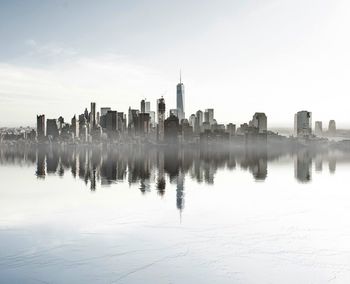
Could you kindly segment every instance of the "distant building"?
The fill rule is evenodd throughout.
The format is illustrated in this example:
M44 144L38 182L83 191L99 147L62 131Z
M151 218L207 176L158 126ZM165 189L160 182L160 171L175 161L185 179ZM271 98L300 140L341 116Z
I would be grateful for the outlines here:
M180 81L177 85L176 87L177 97L177 103L178 117L180 121L185 118L184 98L185 94L184 88L184 84L181 81L181 72L180 75Z
M37 115L37 139L40 140L44 138L45 136L45 115Z
M323 132L322 125L322 121L316 121L315 124L315 128L314 132L316 136L321 136Z
M64 125L64 118L61 116L60 116L57 121L58 121L58 127L60 131L63 127Z
M215 124L214 123L214 109L206 109L204 113L204 122L206 122L210 124L211 125Z
M100 112L97 112L96 115L96 124L99 125L100 125Z
M150 113L150 102L145 100L145 99L141 101L141 113Z
M205 121L204 123L203 121L201 132L210 131L211 131L211 127L210 123Z
M140 113L139 116L139 124L138 122L139 127L138 132L139 130L139 134L143 136L144 135L148 134L150 131L150 114L148 113Z
M328 130L328 134L331 136L335 136L336 134L336 124L335 120L330 120L329 123Z
M179 113L179 110L177 109L170 109L169 112L169 116L173 115L179 118L180 121Z
M155 111L151 111L149 112L150 116L150 121L151 127L155 127L156 125L156 123L155 116L156 118Z
M115 111L109 110L106 115L106 127L107 131L116 131L117 129L117 121L118 123L117 116L117 111Z
M87 121L85 114L86 113L79 115L79 136L81 141L87 142L88 138L88 134Z
M236 125L231 123L230 123L226 125L226 132L229 133L230 138L231 137L235 135L236 131Z
M183 141L189 142L192 141L193 137L193 128L187 119L183 119L182 122L181 128L182 132L181 134Z
M91 102L91 108L90 117L91 115L90 120L91 126L94 127L96 126L96 104L95 102Z
M195 126L196 119L196 115L194 114L192 114L189 119L189 125L194 128Z
M266 113L256 112L254 115L252 120L250 124L251 124L251 126L255 127L258 129L258 133L266 133L267 131L267 118L265 114Z
M178 143L178 136L180 128L179 127L179 120L176 116L172 115L170 115L164 122L164 139L166 143L170 144L174 144Z
M126 129L126 115L122 112L117 112L117 129L119 133L124 133Z
M141 105L140 103L141 109L141 113L145 113L145 108L146 110L145 106L145 102L146 104L145 100L141 100Z
M86 120L86 122L90 122L90 118L89 113L87 109L88 108L85 108L84 115L84 116Z
M53 139L56 139L59 135L58 127L56 119L47 119L46 124L46 133L47 137L49 137Z
M203 112L200 110L199 109L196 113L196 117L198 118L198 123L200 128L203 124L204 119L203 116Z
M128 117L128 129L129 135L134 135L136 134L138 129L139 115L139 110L133 109L132 110L129 106Z
M109 107L102 107L100 110L100 116L103 116L107 114L107 112L111 110L111 108Z
M307 111L300 111L296 113L294 117L294 135L297 137L309 137L312 133L312 113Z
M76 117L76 116L75 114L71 121L71 126L72 132L74 136L74 138L79 138L79 132L80 128L79 121Z
M148 101L146 101L145 104L145 113L150 113L151 111L151 103Z
M158 123L157 136L157 140L160 141L164 141L164 129L165 115L166 107L164 98L163 97L157 100L157 115Z

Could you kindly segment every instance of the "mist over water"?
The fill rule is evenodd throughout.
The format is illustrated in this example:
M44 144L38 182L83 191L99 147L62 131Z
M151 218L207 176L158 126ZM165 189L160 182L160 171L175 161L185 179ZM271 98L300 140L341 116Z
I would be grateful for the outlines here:
M301 148L288 149L268 146L228 149L224 147L104 147L86 147L22 146L17 145L3 145L0 149L0 271L4 283L255 283L348 283L350 279L350 230L348 223L350 193L347 185L350 166L350 152L333 149Z

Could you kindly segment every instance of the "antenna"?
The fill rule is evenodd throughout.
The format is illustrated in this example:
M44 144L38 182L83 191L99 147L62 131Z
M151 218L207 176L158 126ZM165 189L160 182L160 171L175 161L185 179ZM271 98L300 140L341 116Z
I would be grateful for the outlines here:
M180 85L181 83L181 78L182 80L181 75L181 68L180 71Z

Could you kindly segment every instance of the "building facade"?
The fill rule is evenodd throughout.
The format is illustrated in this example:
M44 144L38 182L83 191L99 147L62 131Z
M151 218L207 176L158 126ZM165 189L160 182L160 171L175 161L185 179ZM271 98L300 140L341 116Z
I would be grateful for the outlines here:
M294 117L294 136L297 137L309 137L312 133L312 113L308 111L300 111L296 113Z

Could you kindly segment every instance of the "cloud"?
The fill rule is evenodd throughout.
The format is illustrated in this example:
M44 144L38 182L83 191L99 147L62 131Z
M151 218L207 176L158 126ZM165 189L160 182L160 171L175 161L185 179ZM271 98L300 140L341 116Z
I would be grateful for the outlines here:
M154 108L156 98L160 96L159 90L167 89L171 85L166 83L167 81L160 73L150 68L134 63L129 58L113 54L106 54L102 56L90 57L76 56L70 60L66 60L42 67L31 67L0 63L0 102L6 106L0 113L0 121L5 122L10 125L34 124L34 118L37 113L44 113L49 117L57 117L61 114L68 119L76 113L82 112L86 106L89 106L90 101L96 101L99 106L108 106L121 111L126 111L131 102L138 105L140 100L145 97L151 100ZM35 41L29 44L35 45Z
M30 49L29 54L32 56L38 56L50 58L65 57L70 57L75 56L79 53L77 51L71 48L65 47L53 42L42 44L33 39L29 39L25 41L26 47L27 45Z

